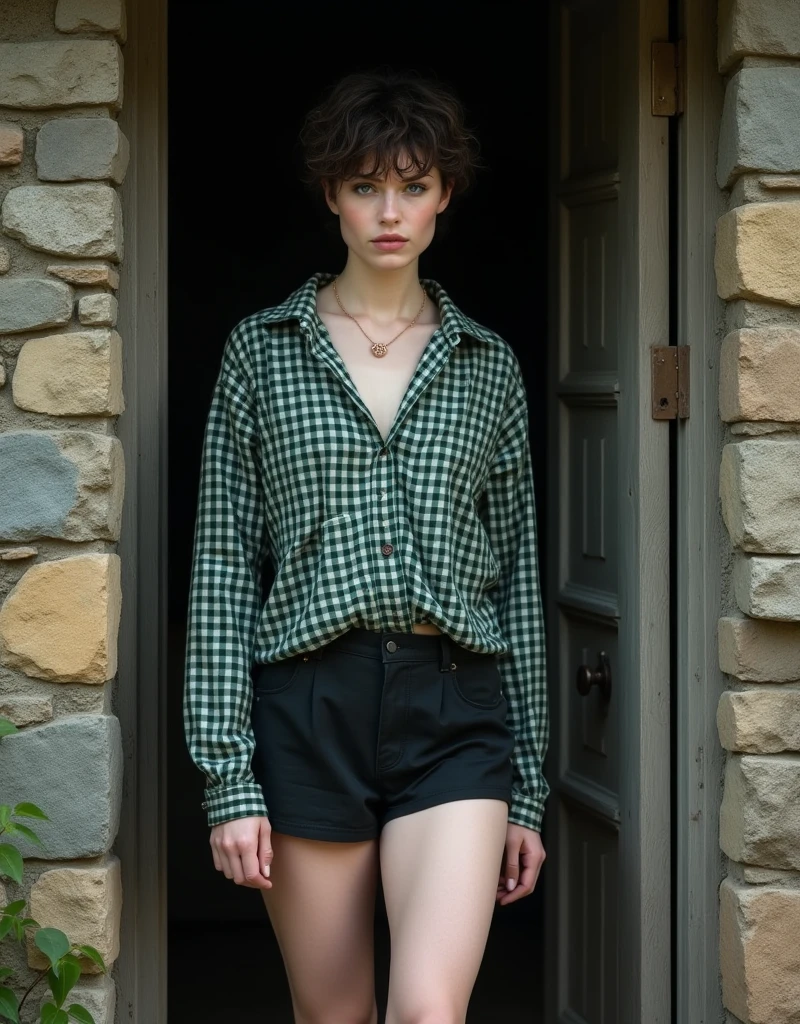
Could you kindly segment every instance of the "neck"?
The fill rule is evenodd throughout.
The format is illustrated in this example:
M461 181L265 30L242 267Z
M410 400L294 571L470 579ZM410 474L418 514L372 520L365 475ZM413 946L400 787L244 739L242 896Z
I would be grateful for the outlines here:
M418 259L404 268L389 270L378 270L353 257L351 253L344 269L337 279L337 291L348 312L356 316L365 315L376 321L414 318L418 311L423 297L419 279Z

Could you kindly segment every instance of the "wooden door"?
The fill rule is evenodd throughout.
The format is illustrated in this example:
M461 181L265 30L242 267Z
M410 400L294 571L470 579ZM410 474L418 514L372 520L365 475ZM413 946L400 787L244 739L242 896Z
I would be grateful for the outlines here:
M548 608L552 722L548 777L552 788L547 821L547 1021L568 1024L668 1024L670 1017L669 458L668 425L650 419L649 348L668 341L668 210L667 121L650 113L650 43L667 35L667 0L552 0L551 51L555 63L552 94L550 419ZM580 693L579 674L589 691Z

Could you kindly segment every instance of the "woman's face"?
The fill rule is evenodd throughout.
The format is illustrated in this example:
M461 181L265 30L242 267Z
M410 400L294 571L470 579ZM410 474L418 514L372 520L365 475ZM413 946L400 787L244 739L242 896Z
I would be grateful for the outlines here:
M339 217L342 236L351 253L376 269L400 269L419 257L433 239L437 215L445 209L450 199L451 187L444 187L439 169L434 168L424 177L402 179L393 171L385 178L360 177L341 182L333 195L326 191L326 200L331 210Z

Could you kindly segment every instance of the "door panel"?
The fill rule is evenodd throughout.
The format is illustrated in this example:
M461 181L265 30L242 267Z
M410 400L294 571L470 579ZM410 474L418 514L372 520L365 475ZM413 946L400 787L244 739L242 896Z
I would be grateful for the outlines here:
M551 193L550 479L548 605L553 725L548 761L552 792L546 827L547 857L547 1024L667 1024L670 1019L670 816L668 556L668 429L649 417L649 347L666 341L668 307L666 122L650 115L649 60L651 39L666 37L667 0L552 0L553 103ZM603 658L610 667L610 697L601 692ZM579 668L595 684L583 695L576 682Z

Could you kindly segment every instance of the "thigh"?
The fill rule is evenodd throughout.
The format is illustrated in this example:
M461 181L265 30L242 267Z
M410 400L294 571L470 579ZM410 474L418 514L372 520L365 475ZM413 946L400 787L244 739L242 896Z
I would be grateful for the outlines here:
M391 960L387 1024L400 1024L425 1018L455 1022L463 1020L486 946L506 838L508 806L502 799L465 799L446 803L391 820L384 826L380 841L381 874L391 935Z
M376 840L354 843L328 842L298 838L272 831L273 858L271 869L272 889L261 891L283 958L298 1024L351 1021L355 1024L371 1024L375 1021L374 968L374 914L378 867L378 845Z

